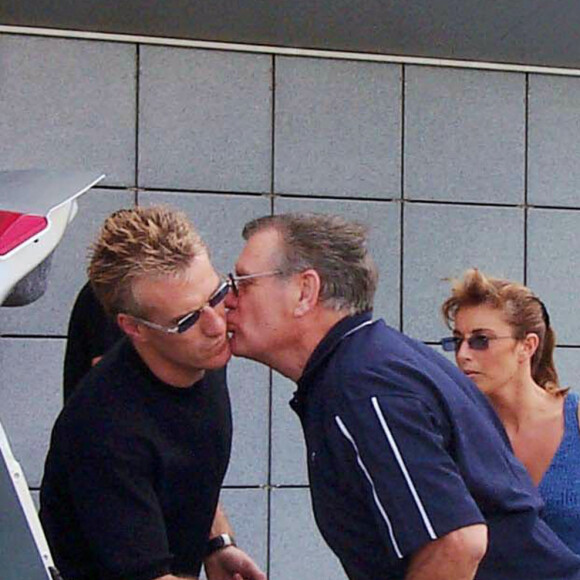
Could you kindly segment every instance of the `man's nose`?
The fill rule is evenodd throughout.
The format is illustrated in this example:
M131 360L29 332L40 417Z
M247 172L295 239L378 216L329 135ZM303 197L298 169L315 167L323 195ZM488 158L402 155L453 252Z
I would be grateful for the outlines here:
M467 341L467 340L463 339L459 345L459 347L456 351L455 355L458 362L460 361L467 360L471 358L471 350Z
M222 304L215 307L207 306L203 309L201 318L199 322L203 325L202 328L205 334L211 336L216 336L225 333L226 329L225 310L224 305Z

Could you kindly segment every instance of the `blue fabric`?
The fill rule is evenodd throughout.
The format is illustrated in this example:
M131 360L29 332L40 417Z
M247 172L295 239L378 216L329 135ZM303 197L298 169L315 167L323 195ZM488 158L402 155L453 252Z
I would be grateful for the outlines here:
M545 508L542 514L543 518L549 525L572 550L580 555L580 434L578 420L578 407L580 396L576 393L569 393L566 397L564 407L564 415L565 427L563 439L554 457L539 486L539 490L545 502Z
M541 498L523 466L513 455L505 430L483 394L457 367L433 349L390 328L381 320L372 322L370 313L342 319L322 340L308 362L291 405L300 417L306 440L310 486L315 519L327 543L338 556L350 580L404 579L411 556L427 543L460 528L485 521L489 531L489 548L476 576L476 580L580 580L580 558L569 551L538 514L542 506Z

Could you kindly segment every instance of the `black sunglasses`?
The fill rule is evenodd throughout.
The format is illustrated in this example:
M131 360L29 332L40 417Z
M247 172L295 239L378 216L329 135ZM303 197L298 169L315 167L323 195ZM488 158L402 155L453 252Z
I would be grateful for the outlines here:
M203 311L208 307L214 308L224 300L230 290L232 284L230 280L224 280L210 297L204 306L186 315L176 322L175 326L165 326L137 317L133 316L134 319L151 328L170 334L180 334L185 332L191 328L199 319Z
M490 341L511 338L515 338L512 336L502 336L498 337L492 336L488 336L484 334L474 334L467 338L456 336L442 338L440 343L444 351L449 352L458 352L464 340L466 341L470 349L480 351L488 350Z

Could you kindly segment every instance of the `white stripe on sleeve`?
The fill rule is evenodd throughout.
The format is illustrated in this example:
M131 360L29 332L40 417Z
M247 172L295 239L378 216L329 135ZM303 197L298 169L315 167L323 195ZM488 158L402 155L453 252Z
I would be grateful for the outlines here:
M385 418L376 397L371 398L373 407L385 434L388 442L393 452L402 472L408 487L423 521L429 535L432 540L438 539L421 500L408 471L402 456L395 440L388 426Z
M346 427L338 415L334 417L339 428L345 437L351 444L355 451L357 457L357 461L364 474L368 480L371 486L374 501L378 509L386 524L394 550L399 559L403 559L403 556L396 541L391 523L381 502L376 492L375 486L371 476L361 458L356 443Z

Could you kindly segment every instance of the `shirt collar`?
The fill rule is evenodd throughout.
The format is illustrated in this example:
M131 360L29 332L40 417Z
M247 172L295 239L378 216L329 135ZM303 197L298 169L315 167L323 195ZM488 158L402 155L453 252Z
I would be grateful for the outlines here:
M302 375L297 382L298 388L294 395L294 400L302 399L306 393L309 381L315 371L320 367L336 348L343 338L356 331L361 327L372 323L372 311L368 311L363 313L345 317L335 324L317 346L308 360Z

